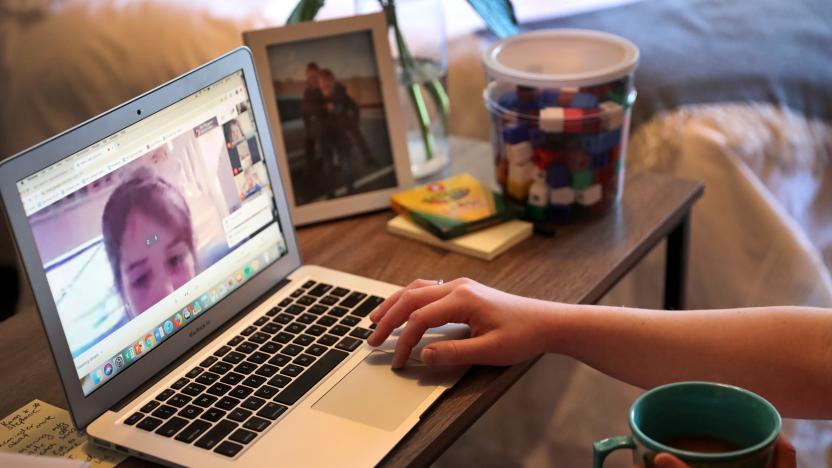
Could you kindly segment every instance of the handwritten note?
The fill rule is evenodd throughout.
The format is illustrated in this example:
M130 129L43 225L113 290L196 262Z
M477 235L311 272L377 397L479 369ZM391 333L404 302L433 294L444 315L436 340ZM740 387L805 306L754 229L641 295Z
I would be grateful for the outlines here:
M0 421L0 452L39 456L60 457L86 462L92 468L110 468L122 461L126 457L120 453L93 446L83 434L78 433L72 423L68 412L59 408L39 400L34 400Z

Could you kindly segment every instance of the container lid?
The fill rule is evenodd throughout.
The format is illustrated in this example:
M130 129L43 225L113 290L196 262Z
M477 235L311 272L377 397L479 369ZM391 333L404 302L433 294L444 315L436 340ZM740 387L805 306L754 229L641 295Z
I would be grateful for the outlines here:
M574 29L555 29L525 33L497 41L484 53L484 64L489 74L496 79L533 87L572 87L589 86L609 82L628 75L638 66L639 50L632 42L615 35L597 31Z

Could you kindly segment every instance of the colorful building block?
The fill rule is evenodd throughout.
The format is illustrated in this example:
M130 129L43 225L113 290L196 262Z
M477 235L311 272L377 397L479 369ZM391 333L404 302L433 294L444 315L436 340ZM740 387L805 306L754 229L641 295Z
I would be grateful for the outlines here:
M595 108L598 106L598 98L592 94L580 92L573 97L569 107L586 109Z
M563 117L563 126L562 133L583 133L583 122L586 111L582 109L572 108L564 108Z
M577 95L580 91L580 89L575 87L564 87L559 89L558 96L558 105L562 107L567 107L571 106L572 101L575 95Z
M554 133L561 133L564 129L564 120L566 112L566 109L559 107L545 107L540 112L540 117L539 126L541 130Z
M611 129L622 128L624 121L624 110L622 106L616 102L612 101L604 101L599 106L601 113L601 125L603 129Z
M558 98L559 94L557 91L550 89L545 89L540 93L540 97L539 101L541 108L550 107L558 107Z
M558 164L554 164L547 168L546 182L550 188L556 188L568 186L570 185L570 172L565 166Z
M544 207L548 205L549 201L549 189L545 182L545 181L540 180L533 182L529 189L528 198L528 204L539 207Z
M534 184L540 182L544 184L546 183L546 170L541 168L535 164L532 173L532 180Z
M523 122L516 123L510 123L502 126L502 130L503 142L506 144L516 144L521 142L530 140L529 129L529 125Z
M506 145L506 156L510 164L525 164L531 162L533 155L533 149L531 143L528 141L522 141L518 143Z
M572 187L577 190L581 190L587 188L593 184L593 172L586 170L579 171L574 171L572 174Z
M550 204L555 205L569 205L575 202L576 197L575 192L572 188L568 187L560 187L562 188L551 189L549 192L549 200Z
M567 167L571 172L575 172L587 170L590 168L590 162L589 155L580 149L569 149L565 155L565 162Z
M576 190L576 202L581 205L586 206L592 206L601 201L603 192L601 184L593 184L581 190Z
M535 148L534 152L533 161L536 166L541 169L546 169L553 164L557 162L560 162L561 158L559 154L546 148Z

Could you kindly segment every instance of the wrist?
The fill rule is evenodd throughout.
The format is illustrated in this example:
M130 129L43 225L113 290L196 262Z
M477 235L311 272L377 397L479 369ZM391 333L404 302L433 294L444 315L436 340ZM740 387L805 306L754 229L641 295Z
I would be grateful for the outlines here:
M543 352L574 356L573 351L584 338L586 332L587 306L550 302L546 302L546 311L541 326L543 334Z

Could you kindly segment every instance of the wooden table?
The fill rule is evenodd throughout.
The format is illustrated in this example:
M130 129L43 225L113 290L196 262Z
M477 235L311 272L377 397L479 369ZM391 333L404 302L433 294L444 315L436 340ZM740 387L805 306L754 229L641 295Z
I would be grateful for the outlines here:
M552 239L536 236L525 241L490 263L449 252L388 234L384 224L393 214L382 212L299 229L298 236L304 261L396 284L406 284L415 278L450 279L465 276L508 292L547 300L575 303L594 303L664 238L668 238L665 302L671 308L683 306L689 215L695 202L703 192L702 184L655 173L637 173L627 177L622 204L602 219L560 229ZM474 367L425 414L422 421L386 458L383 464L391 466L426 465L436 458L455 440L533 364L532 360L510 367ZM6 415L35 398L63 407L66 403L36 311L30 301L26 301L15 316L0 324L0 374L5 382L0 393L0 415ZM124 465L145 465L138 460L129 459Z

